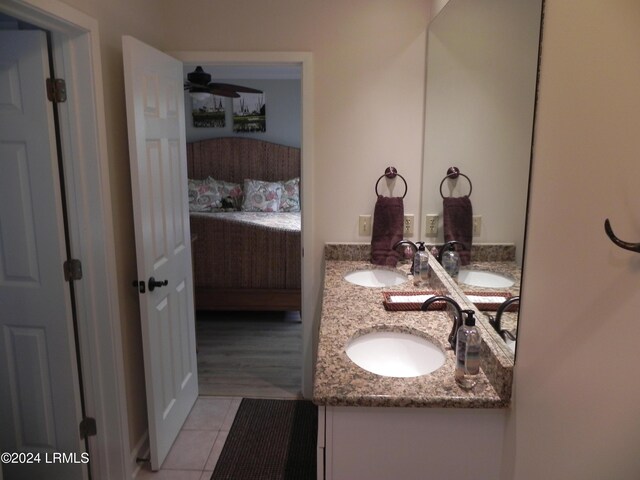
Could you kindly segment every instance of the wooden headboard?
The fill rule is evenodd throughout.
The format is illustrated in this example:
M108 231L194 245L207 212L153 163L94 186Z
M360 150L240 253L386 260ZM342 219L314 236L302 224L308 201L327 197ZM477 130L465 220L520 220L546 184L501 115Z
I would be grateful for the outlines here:
M187 156L188 178L193 179L203 179L210 176L216 179L242 184L245 179L253 179L269 181L277 181L286 180L300 176L300 149L250 138L228 137L223 137L187 143Z

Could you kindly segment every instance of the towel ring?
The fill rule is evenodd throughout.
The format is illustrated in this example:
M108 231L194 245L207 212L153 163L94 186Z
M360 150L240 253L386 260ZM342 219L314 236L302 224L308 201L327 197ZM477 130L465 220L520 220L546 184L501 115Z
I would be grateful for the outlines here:
M378 185L381 179L385 177L389 179L393 179L397 176L403 180L405 188L405 192L402 196L403 199L406 196L408 189L407 183L403 176L398 173L396 167L386 167L384 175L380 176L375 185L375 189L376 197L380 196L378 192Z
M456 179L460 176L465 177L469 183L470 188L469 192L467 196L470 197L472 190L472 182L468 176L460 172L459 168L454 166L449 168L447 171L447 175L441 181L439 190L442 198L445 198L443 194L442 189L445 180L450 179Z

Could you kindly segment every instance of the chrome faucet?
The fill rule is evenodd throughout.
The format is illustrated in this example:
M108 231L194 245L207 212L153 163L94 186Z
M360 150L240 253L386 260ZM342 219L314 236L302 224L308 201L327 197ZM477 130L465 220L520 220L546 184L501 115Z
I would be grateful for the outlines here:
M508 307L515 303L518 303L518 310L519 308L519 304L520 296L515 296L508 299L501 304L498 308L495 318L489 316L489 322L504 341L506 336L510 336L510 339L515 340L512 334L507 329L503 330L501 326L501 317Z
M455 245L460 245L464 248L465 248L465 244L459 241L453 240L452 240L443 244L440 248L436 257L437 261L442 264L442 256L444 252L450 249L455 249Z
M444 301L452 305L454 309L453 320L453 326L450 334L448 338L448 341L454 351L456 350L457 334L458 330L463 322L463 315L468 315L471 310L462 310L460 306L456 301L449 297L441 295L437 295L428 299L422 304L421 309L422 311L426 311L431 304L438 301Z

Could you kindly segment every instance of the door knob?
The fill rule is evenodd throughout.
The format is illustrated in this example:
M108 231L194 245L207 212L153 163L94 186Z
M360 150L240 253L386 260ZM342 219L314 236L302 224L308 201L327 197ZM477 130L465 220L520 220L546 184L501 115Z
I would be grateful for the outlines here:
M157 280L153 277L150 277L148 281L148 289L151 293L155 288L168 285L168 280L161 281Z

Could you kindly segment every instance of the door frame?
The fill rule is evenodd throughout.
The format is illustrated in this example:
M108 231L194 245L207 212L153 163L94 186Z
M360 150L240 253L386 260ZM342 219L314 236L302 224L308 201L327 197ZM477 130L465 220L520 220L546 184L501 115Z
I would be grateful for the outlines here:
M96 419L99 435L88 438L92 479L130 478L132 473L120 321L111 202L98 21L57 0L4 0L0 5L1 12L51 32L56 75L67 80L67 102L58 105L69 222L69 240L72 256L81 259L83 264L83 279L75 283L80 361L85 373L84 386L86 414Z
M312 255L314 251L314 240L310 228L305 230L305 225L312 226L314 189L313 180L314 176L313 171L313 90L312 53L308 52L226 52L204 51L175 51L166 53L185 63L214 63L221 66L230 65L294 65L301 66L301 121L302 125L301 132L301 194L302 228L301 232L302 246L302 286L302 310L301 314L303 331L302 340L302 393L305 398L311 398L313 389L313 363L314 355L313 348L315 316L312 287L314 285Z

